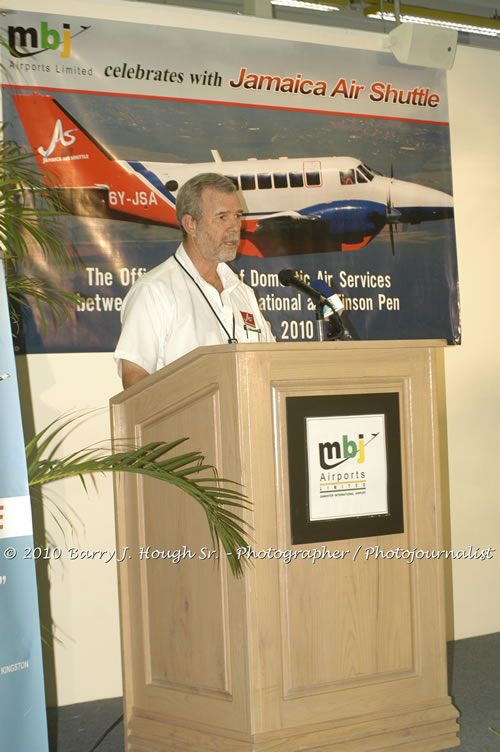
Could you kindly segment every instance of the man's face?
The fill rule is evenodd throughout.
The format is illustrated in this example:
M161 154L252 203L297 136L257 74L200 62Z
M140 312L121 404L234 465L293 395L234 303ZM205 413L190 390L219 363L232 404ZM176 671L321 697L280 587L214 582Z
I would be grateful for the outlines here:
M223 193L210 188L203 188L201 196L201 202L202 212L199 221L193 220L191 230L188 234L191 242L195 245L198 252L207 262L214 263L224 262L233 260L236 256L240 240L241 221L243 213L237 193Z

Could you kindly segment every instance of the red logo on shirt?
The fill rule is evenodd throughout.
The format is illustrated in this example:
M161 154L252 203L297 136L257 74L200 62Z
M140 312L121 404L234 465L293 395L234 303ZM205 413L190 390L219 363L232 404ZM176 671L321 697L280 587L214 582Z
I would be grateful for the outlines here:
M244 325L255 329L256 327L255 319L253 314L252 313L240 311L241 314L243 319Z

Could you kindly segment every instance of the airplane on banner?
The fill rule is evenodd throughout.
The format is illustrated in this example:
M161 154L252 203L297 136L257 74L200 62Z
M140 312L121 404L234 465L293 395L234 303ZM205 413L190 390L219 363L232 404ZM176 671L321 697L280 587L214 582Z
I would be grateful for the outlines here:
M228 176L241 192L244 208L240 253L265 257L298 253L356 250L368 244L385 226L389 227L392 248L394 253L394 228L399 224L411 224L453 217L453 198L444 192L420 185L384 176L353 157L255 159L227 162L222 161L217 151L212 151L213 162L203 163L167 163L118 160L83 127L51 95L33 94L13 94L15 105L40 169L62 191L63 203L70 212L77 215L136 221L177 227L175 208L177 190L187 179L201 172L216 172Z

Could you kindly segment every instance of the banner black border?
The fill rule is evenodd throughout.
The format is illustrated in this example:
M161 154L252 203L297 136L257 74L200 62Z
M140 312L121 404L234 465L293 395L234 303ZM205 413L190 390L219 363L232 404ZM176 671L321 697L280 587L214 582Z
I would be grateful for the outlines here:
M292 544L301 544L404 533L399 395L396 391L360 394L317 395L286 398L288 461L291 531ZM308 498L308 473L306 419L310 417L328 417L384 414L386 426L387 488L388 514L357 516L332 520L310 520Z

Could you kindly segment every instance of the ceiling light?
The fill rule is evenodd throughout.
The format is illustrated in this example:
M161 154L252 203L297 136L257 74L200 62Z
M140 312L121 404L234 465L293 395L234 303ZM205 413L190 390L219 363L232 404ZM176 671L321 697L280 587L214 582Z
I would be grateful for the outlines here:
M314 2L308 2L304 0L271 0L271 4L274 5L313 10L330 12L328 11L338 11L340 8L328 3Z
M478 34L495 37L500 36L500 19L482 17L465 14L412 6L400 5L400 21L425 24L447 28L462 32ZM384 2L381 10L380 5L372 5L364 8L364 14L372 18L389 21L395 21L394 4Z

